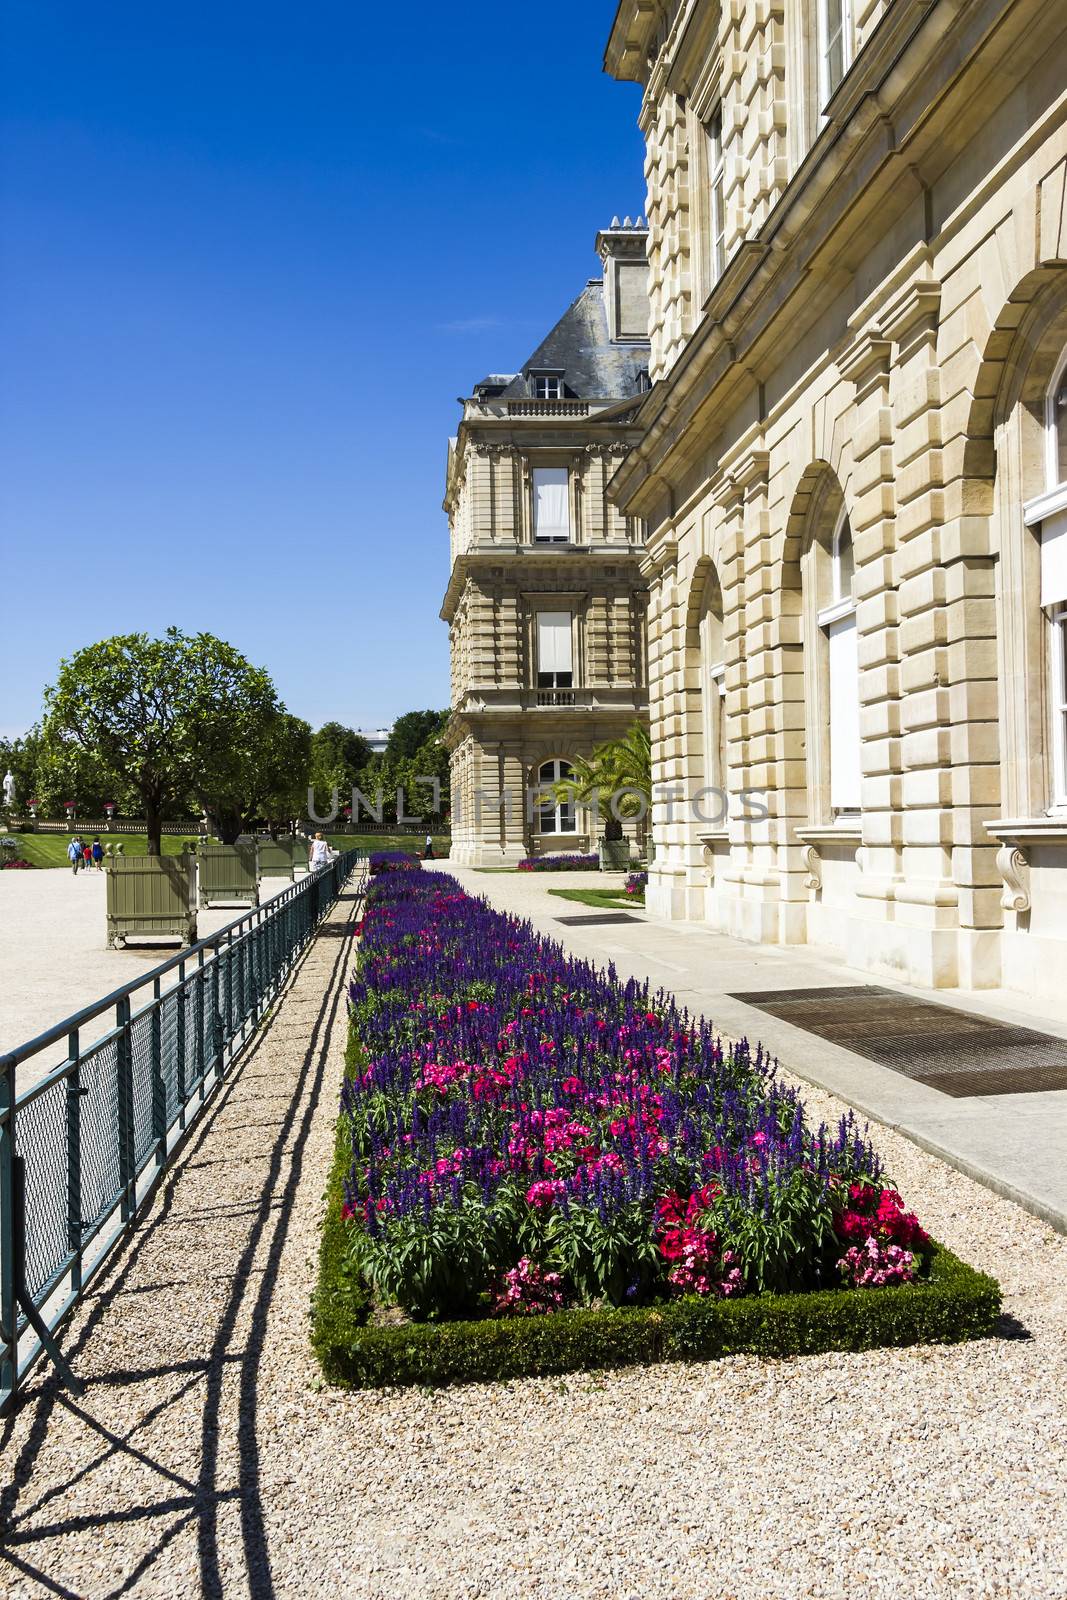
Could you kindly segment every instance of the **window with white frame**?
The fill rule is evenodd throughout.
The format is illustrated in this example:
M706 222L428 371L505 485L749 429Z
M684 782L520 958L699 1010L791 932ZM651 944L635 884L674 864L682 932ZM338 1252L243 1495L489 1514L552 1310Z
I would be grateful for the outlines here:
M536 821L537 831L542 834L568 834L575 832L575 807L572 800L560 801L552 791L554 785L571 776L572 770L569 762L561 759L552 759L541 764L538 770L538 791L542 797L536 807Z
M532 469L533 521L534 539L546 542L568 542L571 536L569 493L569 474L566 467L551 467L543 466Z
M818 613L818 621L827 638L829 669L829 772L830 806L835 819L846 822L857 818L861 802L861 770L859 672L856 609L853 594L854 562L851 528L843 509L834 530L831 548L831 602Z
M820 108L826 104L836 91L851 63L852 51L852 29L851 0L818 0L819 66L819 96Z
M573 686L572 615L568 612L539 611L536 617L537 688L542 689L567 689Z
M535 398L552 400L563 398L563 382L561 376L549 374L538 374L533 376L533 393Z
M1041 606L1047 620L1048 640L1052 805L1056 810L1067 810L1067 351L1063 353L1045 397L1045 492L1023 508L1025 521L1040 531Z
M726 236L724 184L723 131L722 112L719 108L705 127L705 152L708 188L707 204L708 214L708 270L709 280L706 286L709 291L721 275L725 265L725 248Z
M712 741L715 755L715 771L710 781L718 788L725 789L726 769L725 661L718 661L711 666L708 673L713 709Z

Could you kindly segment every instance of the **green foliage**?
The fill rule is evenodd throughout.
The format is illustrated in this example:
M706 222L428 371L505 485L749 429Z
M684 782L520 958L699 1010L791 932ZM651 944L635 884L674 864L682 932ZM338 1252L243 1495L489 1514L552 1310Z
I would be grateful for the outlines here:
M571 776L552 786L555 797L562 803L572 802L581 807L590 808L595 806L604 827L604 837L609 840L623 838L622 820L648 813L651 805L651 746L649 731L642 723L634 722L623 738L606 741L595 748L590 758L578 756L571 760ZM613 810L613 796L618 798Z
M369 1303L365 1286L345 1291L347 1267L342 1234L329 1223L323 1241L312 1339L327 1380L355 1388L493 1381L672 1360L709 1360L739 1353L768 1358L924 1344L959 1343L993 1334L1000 1311L1000 1287L941 1247L935 1247L929 1280L891 1289L823 1290L805 1294L770 1294L733 1300L692 1297L640 1309L569 1310L541 1317L475 1320L385 1327L368 1325Z
M326 723L310 736L310 770L308 782L315 790L315 811L324 816L331 806L333 791L337 791L339 805L343 807L350 803L352 788L360 784L360 776L371 757L371 746L361 734L335 721ZM301 812L306 807L306 792L301 799Z
M589 1292L600 1294L610 1303L602 1309L574 1309L538 1317L498 1319L468 1314L480 1310L458 1278L452 1302L463 1319L381 1326L370 1323L373 1295L351 1246L361 1231L342 1219L343 1184L351 1163L354 1130L344 1115L338 1121L313 1312L313 1344L328 1381L356 1388L491 1381L673 1360L708 1360L739 1353L774 1358L814 1353L965 1341L994 1334L1001 1306L999 1285L938 1245L931 1246L929 1276L914 1283L885 1289L823 1289L805 1293L769 1292L733 1299L694 1296L631 1309L619 1309L610 1302L622 1297L622 1261L628 1274L650 1244L622 1216L612 1236L556 1235L561 1225L557 1214L520 1219L521 1207L513 1208L519 1248L541 1259L554 1259ZM786 1190L776 1223L783 1231L799 1225L793 1212L811 1200ZM761 1270L768 1283L783 1276L773 1250L773 1228ZM347 1046L346 1071L358 1071L361 1057L355 1025ZM382 1284L383 1297L400 1298L396 1283ZM510 1226L505 1209L496 1226ZM452 1270L462 1270L458 1254Z
M135 792L143 809L152 853L158 853L163 815L183 809L189 794L224 808L238 795L247 796L263 757L263 748L283 711L267 671L254 667L231 646L209 634L189 636L171 627L161 640L142 634L115 636L88 647L62 662L56 684L46 691L43 736L47 759L61 765L83 753L93 760L99 781Z
M393 725L385 751L386 756L394 761L412 758L433 736L440 733L448 719L449 711L422 710L408 712L399 717Z

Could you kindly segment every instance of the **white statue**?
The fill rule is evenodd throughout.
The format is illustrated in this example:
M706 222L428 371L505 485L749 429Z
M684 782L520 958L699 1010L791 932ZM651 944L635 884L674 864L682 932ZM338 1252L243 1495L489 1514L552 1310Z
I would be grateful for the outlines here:
M16 783L13 775L9 769L3 780L4 804L6 809L11 810L15 806Z

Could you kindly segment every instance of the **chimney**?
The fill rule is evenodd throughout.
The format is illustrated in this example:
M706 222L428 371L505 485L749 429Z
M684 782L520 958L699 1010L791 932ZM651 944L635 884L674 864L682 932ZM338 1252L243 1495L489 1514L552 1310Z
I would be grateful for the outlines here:
M640 214L634 223L628 215L621 223L616 214L608 227L596 235L595 249L603 265L604 291L609 337L613 343L648 343L648 272L646 254L648 229Z

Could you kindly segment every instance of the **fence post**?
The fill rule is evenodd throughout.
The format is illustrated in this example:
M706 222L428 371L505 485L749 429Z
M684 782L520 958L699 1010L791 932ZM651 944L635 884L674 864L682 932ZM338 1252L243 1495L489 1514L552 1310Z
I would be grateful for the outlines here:
M156 1149L156 1167L162 1168L165 1158L167 1120L166 1111L166 1089L162 1068L162 1024L161 983L158 977L154 980L153 993L154 1002L151 1021L151 1075L152 1097L152 1128Z
M135 1197L133 1073L130 1000L127 994L116 1003L116 1084L118 1123L118 1154L121 1191L121 1217L124 1222L129 1220L133 1209L131 1202Z
M68 1036L68 1058L71 1064L67 1082L66 1106L68 1245L72 1258L71 1269L71 1286L75 1293L80 1292L82 1285L82 1222L80 1110L82 1097L85 1092L80 1083L80 1050L78 1029L72 1029Z
M176 1025L176 1093L178 1108L179 1128L184 1131L185 1126L186 1083L185 1064L186 1032L186 1007L188 998L185 963L183 959L178 966Z
M15 1290L17 1272L14 1259L15 1241L14 1189L15 1119L15 1064L13 1058L6 1057L0 1072L0 1342L0 1413L6 1413L12 1403L18 1383L16 1303Z
M198 967L194 991L197 997L196 1010L196 1068L201 1102L205 1097L205 1079L206 1065L204 1057L204 1015L206 1007L206 990L204 970L204 953L202 949L198 952Z

